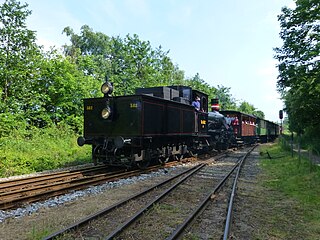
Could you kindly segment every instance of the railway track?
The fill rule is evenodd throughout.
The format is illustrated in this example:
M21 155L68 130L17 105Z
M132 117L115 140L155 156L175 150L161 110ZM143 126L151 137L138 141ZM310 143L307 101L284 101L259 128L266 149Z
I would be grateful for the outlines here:
M149 239L176 239L184 235L188 240L188 233L192 222L205 212L208 205L214 204L224 186L231 183L231 176L238 176L241 166L249 152L240 156L232 156L221 162L221 164L214 164L209 160L197 165L190 169L133 196L129 197L118 203L89 216L86 218L66 228L47 236L45 239L54 239L58 237L61 239L84 239L88 238L109 239L145 239L147 235ZM222 237L224 231L228 236L232 209L232 201L237 180L233 180L233 188L226 187L228 193L221 193L227 198L231 199L228 205L226 200L212 214L216 214L220 211L225 213L229 205L228 215L223 217L223 222L227 222L225 231L222 226L217 227ZM215 226L211 226L209 230L215 228Z
M58 196L69 192L73 190L79 190L87 187L104 183L108 181L113 181L122 178L135 176L144 172L148 172L156 170L164 166L152 166L144 170L134 170L130 171L122 170L111 171L109 166L96 166L78 170L64 171L40 175L18 179L9 180L0 182L0 210L5 210L19 207L25 204L48 199L48 198ZM165 166L169 166L177 162L166 163Z

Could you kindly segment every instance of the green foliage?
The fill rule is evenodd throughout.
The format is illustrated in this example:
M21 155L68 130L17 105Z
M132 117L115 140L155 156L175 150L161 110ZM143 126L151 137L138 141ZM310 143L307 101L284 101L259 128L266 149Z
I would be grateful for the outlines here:
M23 132L19 131L13 132L12 135L0 138L0 176L5 177L13 175L24 174L67 166L91 161L90 148L87 146L79 148L76 143L76 137L71 128L65 125L53 126L43 129L35 128Z
M216 92L216 97L219 99L220 105L221 110L237 110L236 101L232 96L230 92L231 87L227 88L229 87L220 86L218 85Z
M11 134L19 129L21 131L25 131L27 124L25 120L22 116L17 115L13 115L9 113L0 113L0 123L1 121L0 128L0 138L3 137L7 136Z
M260 110L256 110L253 112L253 116L254 115L262 119L265 119L265 115L264 112L263 112Z
M115 90L114 95L133 94L137 87L142 87L179 84L183 82L184 77L183 72L173 65L172 60L167 56L169 51L163 51L161 46L153 50L149 41L141 41L136 33L132 36L128 35L124 38L118 37L111 37L99 32L95 32L86 25L81 27L81 31L79 35L75 34L73 30L69 27L64 28L64 33L70 37L71 45L64 46L65 54L69 56L78 64L79 68L86 74L92 76L100 82L106 74L114 84Z
M201 91L209 95L208 96L209 101L212 99L217 98L219 99L220 109L223 110L237 110L242 111L246 113L265 116L264 115L264 113L260 111L256 111L254 107L248 103L246 102L244 103L242 107L237 107L236 99L233 98L230 92L230 88L225 87L223 86L219 86L219 84L217 88L211 86L207 83L201 78L199 73L197 73L194 77L185 81L184 84L193 88ZM243 107L244 105L249 107L247 108ZM209 109L210 111L210 107L209 105Z
M32 77L35 73L37 69L37 61L39 57L39 51L38 47L35 43L35 33L27 29L25 23L26 19L32 12L28 10L26 10L27 4L23 5L14 0L6 0L0 7L0 87L0 102L0 112L9 112L13 113L22 112L24 107L20 100L32 94L32 89L34 81Z
M70 59L57 54L55 52L51 52L45 59L43 59L41 71L41 81L38 81L39 89L42 89L42 93L44 96L38 106L49 119L52 123L57 124L63 121L70 121L70 117L78 118L78 117L82 116L82 98L95 97L102 93L99 92L100 87L100 83L90 76L86 76L82 71L79 71L77 65L73 63ZM76 130L80 129L82 124L80 123L74 126ZM73 126L76 122L78 121L73 121ZM37 117L39 120L39 113Z
M245 101L243 101L243 103L242 101L237 109L239 111L249 114L254 115L260 118L264 119L265 116L263 112L259 110L258 110L251 104Z
M27 29L25 24L26 18L32 13L27 8L28 4L22 5L14 0L8 0L2 5L0 5L1 22L0 33L0 86L1 93L0 104L0 112L6 125L2 130L2 136L9 133L9 129L13 129L17 126L16 120L20 121L27 129L33 126L42 127L61 122L70 122L76 131L82 128L80 120L72 121L71 116L78 120L82 113L82 98L89 97L97 96L101 84L92 76L83 70L83 65L89 66L93 65L88 57L88 61L73 62L71 58L67 58L59 54L53 49L48 52L43 52L41 48L35 44L35 33Z
M212 87L201 78L199 73L197 73L193 78L189 79L187 79L184 83L184 85L192 87L194 89L198 90L207 94L208 94L209 104L211 99L215 98L216 94L216 88ZM210 106L208 106L209 108L210 110Z
M40 226L36 225L33 225L32 228L31 232L26 236L26 239L35 240L39 240L43 239L49 235L50 233L54 231L54 228L52 227L44 228L43 230Z
M286 109L289 119L290 129L300 134L311 128L320 129L320 115L319 111L320 107L320 64L319 60L320 50L320 26L319 22L320 16L320 2L317 0L296 0L296 9L291 9L286 7L282 9L282 14L278 17L281 28L280 36L283 41L283 47L275 49L276 55L275 57L279 62L278 66L279 74L277 85L279 90L282 94L285 101Z
M238 108L238 110L245 113L252 114L255 112L255 107L247 102L245 101L243 101Z

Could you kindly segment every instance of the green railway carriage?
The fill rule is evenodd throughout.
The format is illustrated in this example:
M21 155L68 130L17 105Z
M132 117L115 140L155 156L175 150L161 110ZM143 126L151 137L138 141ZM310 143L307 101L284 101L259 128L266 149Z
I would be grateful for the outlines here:
M257 130L257 135L259 138L260 142L264 142L263 143L275 140L279 135L279 125L270 121L264 119L258 118L257 119L257 125L256 132Z

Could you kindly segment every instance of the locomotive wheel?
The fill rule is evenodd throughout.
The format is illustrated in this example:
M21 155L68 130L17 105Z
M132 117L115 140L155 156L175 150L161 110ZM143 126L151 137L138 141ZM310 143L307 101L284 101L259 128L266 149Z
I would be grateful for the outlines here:
M152 159L151 154L151 152L150 151L146 151L145 156L143 159L144 160L136 161L136 166L137 164L138 168L142 169L142 170L147 168L150 164Z
M147 160L136 161L136 166L137 164L138 168L143 170L147 168L150 164L150 160L146 159Z
M163 165L169 161L169 158L167 157L159 157L158 162L159 160L159 163Z
M183 154L177 154L176 156L175 154L175 159L178 161L180 161L184 158Z
M92 160L94 164L95 165L96 165L101 161L103 160L101 156L102 156L102 146L100 145L92 145Z
M95 145L92 145L92 156L91 154L92 158L92 161L95 166L97 165L97 157L95 155L95 151L94 151L95 149Z

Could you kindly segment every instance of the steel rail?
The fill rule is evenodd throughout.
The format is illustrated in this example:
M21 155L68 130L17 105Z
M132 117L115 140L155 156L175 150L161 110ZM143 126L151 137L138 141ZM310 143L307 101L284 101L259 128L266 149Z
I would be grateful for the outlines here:
M231 222L232 216L234 199L236 191L237 184L241 169L245 160L248 156L255 148L258 145L255 145L249 150L241 160L239 167L236 173L235 180L234 178L233 186L229 201L228 209L225 226L223 238L223 240L227 240L229 236L231 226Z
M108 166L92 166L94 167L82 168L83 169L68 170L50 173L48 173L32 176L24 177L15 179L11 179L3 181L0 181L0 190L3 189L4 189L9 186L18 186L26 183L30 183L39 181L42 179L49 178L47 177L53 176L53 177L66 174L74 174L78 173L79 174L88 172L92 172L97 170L109 168Z
M221 180L216 186L204 199L197 207L185 220L170 236L166 238L166 240L170 240L177 239L181 236L183 232L186 228L198 215L200 213L203 211L210 201L211 197L217 193L235 170L237 167L239 170L239 165L240 165L243 159L243 158L247 156L248 152L240 159L237 162L233 167ZM251 152L253 149L249 151Z
M17 190L12 191L8 191L1 193L0 194L0 202L1 204L1 199L7 196L14 195L20 195L18 194L25 195L29 191L40 189L43 189L52 187L57 185L70 184L70 183L84 180L93 179L97 177L106 177L110 176L110 177L119 175L120 176L127 173L132 173L130 172L126 172L121 170L119 171L112 172L106 173L102 173L94 175L87 175L89 176L84 175L83 174L81 178L72 178L73 174L70 175L71 178L69 178L69 175L61 176L63 177L60 176L56 178L56 181L52 181L52 177L49 177L49 181L46 181L46 179L41 180L41 184L33 186L30 187L28 183L25 188L21 188Z
M223 177L223 178L217 185L214 189L214 190L209 193L205 198L197 207L185 220L168 238L165 239L168 240L177 239L182 233L185 229L194 219L207 205L212 196L218 191L220 190L220 189L226 181L238 166L240 161L238 161L229 172L228 174Z
M14 207L23 202L31 203L37 201L64 194L72 190L79 190L84 188L90 185L96 185L108 181L125 177L129 177L134 176L140 173L154 171L160 168L156 166L153 166L143 171L139 170L135 170L128 172L123 172L109 173L90 176L85 176L81 178L74 179L62 182L57 182L46 185L42 185L29 189L23 189L16 191L5 193L0 194L0 210L9 209Z
M153 205L159 201L165 196L173 190L191 176L205 166L207 165L205 164L204 164L197 165L199 166L187 175L185 176L176 183L161 194L148 204L142 209L133 216L126 221L126 222L121 225L106 237L105 239L112 239L116 236L118 235L126 228L137 219L145 212L150 209Z
M20 182L11 186L0 187L0 199L5 196L8 195L27 192L30 189L34 188L34 189L38 187L39 188L45 187L55 183L61 183L69 181L73 181L90 177L95 176L93 175L84 175L86 172L77 172L75 173L66 173L55 175L49 175L40 179L35 179L33 182L31 178L28 182ZM126 172L124 170L120 170L120 171L111 172L106 174L115 174L122 173ZM100 170L91 170L87 172L91 172L96 172L94 171L100 172Z
M177 178L181 177L181 176L190 172L198 171L199 169L205 165L206 164L201 164L203 165L197 165L166 180L148 188L148 189L144 190L117 203L99 211L91 215L90 215L83 219L63 229L53 233L43 239L45 240L54 239L69 231L74 230L86 224L94 219L95 219L102 216L115 209L127 203L132 200L144 195L145 194Z

